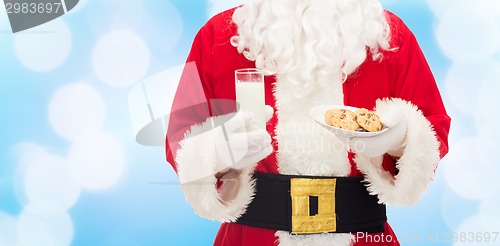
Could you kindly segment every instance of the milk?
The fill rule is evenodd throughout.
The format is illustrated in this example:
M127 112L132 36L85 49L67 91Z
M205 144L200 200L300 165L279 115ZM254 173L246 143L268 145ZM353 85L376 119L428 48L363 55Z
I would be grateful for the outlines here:
M253 119L256 124L255 125L261 129L265 129L266 124L265 117L265 107L264 82L250 82L236 81L236 100L239 104L240 110L252 112L254 115Z

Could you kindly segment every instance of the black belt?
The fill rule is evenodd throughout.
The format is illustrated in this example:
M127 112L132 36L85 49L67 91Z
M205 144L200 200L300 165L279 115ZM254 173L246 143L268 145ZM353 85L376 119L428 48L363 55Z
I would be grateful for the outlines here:
M332 177L310 176L297 176L266 173L253 173L256 180L256 190L254 198L248 207L245 214L237 220L238 224L275 230L280 230L300 234L325 233L347 233L362 232L371 233L384 231L384 225L387 220L385 205L378 203L378 197L369 194L363 182L363 177Z

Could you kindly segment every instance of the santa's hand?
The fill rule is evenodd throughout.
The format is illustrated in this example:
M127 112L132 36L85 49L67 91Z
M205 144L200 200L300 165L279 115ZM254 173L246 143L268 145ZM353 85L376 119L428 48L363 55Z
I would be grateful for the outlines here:
M270 136L266 130L258 128L254 123L252 113L240 111L232 118L219 127L216 137L216 151L218 159L220 162L217 167L217 171L224 173L232 169L240 170L246 167L257 163L272 153L273 149ZM271 107L266 105L266 120L268 120L272 117L273 111Z
M380 117L382 124L388 128L385 132L373 137L361 138L359 137L350 139L350 147L353 152L370 157L376 157L381 156L386 153L398 157L402 156L406 134L407 125L406 120L405 113L394 108L381 112L376 112Z
M252 175L258 162L268 156L273 150L270 136L265 129L259 129L252 121L253 115L246 111L209 118L201 124L192 126L184 138L179 144L181 147L177 152L176 158L177 168L182 189L186 199L198 215L206 218L223 222L234 222L245 212L248 205L252 201L255 191L255 182ZM273 112L272 107L266 106L267 119L271 118Z

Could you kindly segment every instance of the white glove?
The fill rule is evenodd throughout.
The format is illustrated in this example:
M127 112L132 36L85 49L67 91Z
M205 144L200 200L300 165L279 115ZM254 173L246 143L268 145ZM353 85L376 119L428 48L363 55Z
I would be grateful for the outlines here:
M219 162L216 168L217 171L224 173L231 169L239 170L251 165L254 165L272 153L273 149L271 142L271 137L265 129L260 129L256 127L253 121L253 114L249 112L244 112L240 111L234 115L234 117L230 119L221 126L216 135L216 151ZM272 107L266 105L266 122L272 117L273 111Z
M240 111L229 120L225 122L216 136L216 151L219 161L216 167L217 172L215 176L218 180L223 182L218 191L222 202L232 201L237 197L241 187L240 176L243 168L254 165L272 153L273 149L271 142L271 137L265 129L261 129L255 126L254 122L252 122L253 114L249 112L242 112ZM267 105L265 106L266 122L273 117L273 108Z
M402 156L404 148L403 144L405 143L407 126L405 112L394 110L386 110L383 112L376 112L379 116L382 122L388 129L388 130L374 137L360 138L352 138L350 141L350 147L353 152L370 157L377 157L387 153L393 156L400 157Z

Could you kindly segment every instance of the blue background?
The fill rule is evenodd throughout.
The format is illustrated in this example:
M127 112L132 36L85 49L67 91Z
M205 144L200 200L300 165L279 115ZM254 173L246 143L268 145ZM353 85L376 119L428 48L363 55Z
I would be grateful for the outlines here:
M42 241L48 238L57 239L47 244L68 245L211 245L219 224L197 217L183 198L175 174L165 160L163 148L142 146L136 143L128 112L128 94L131 87L145 78L166 69L183 63L189 51L191 42L198 29L206 22L212 13L234 5L238 1L164 0L136 1L94 0L80 2L79 6L57 20L67 26L71 43L67 53L50 56L40 59L21 54L15 47L23 47L16 35L22 39L51 34L29 30L24 33L11 34L5 10L0 8L0 236L0 244L29 245L22 237L40 238L39 245L47 245ZM471 21L491 23L490 29L461 26L452 29L453 15L449 12L471 1L429 1L417 0L397 1L381 1L385 7L400 16L415 34L435 75L448 110L453 119L453 127L450 138L451 153L443 161L427 194L416 207L389 207L389 221L402 240L420 238L421 242L403 242L404 246L429 244L426 236L438 234L443 237L449 232L498 232L500 216L493 207L498 205L499 185L492 181L499 177L498 173L489 171L488 165L500 162L497 155L486 158L489 162L481 164L471 153L481 153L485 137L482 115L474 113L477 107L498 113L498 99L486 102L480 98L490 98L488 92L499 91L498 81L472 75L476 80L453 81L452 64L482 64L485 60L494 64L483 72L492 73L498 70L500 48L471 43L469 29L478 30L473 41L485 39L498 38L500 19L485 19L484 15L498 16L500 6L492 1L477 1L484 4ZM37 224L33 227L21 216L30 212L26 208L33 200L26 193L26 173L25 152L41 148L50 155L67 158L76 138L63 136L50 119L51 104L60 88L79 81L98 93L105 106L104 122L97 129L115 139L124 154L121 173L113 183L96 188L80 187L76 200L59 212L69 218L64 225L72 227L69 232L61 232L59 223L51 223L51 218L30 214L49 229L36 233L37 228L46 228ZM112 84L96 72L102 64L96 63L95 58L100 39L117 29L124 30L140 39L139 46L148 49L144 65L146 69L137 72L135 83ZM454 166L471 168L463 171L468 176L467 170L480 170L463 180ZM467 87L477 89L471 99L460 90ZM461 50L473 50L473 55L461 56ZM461 146L462 153L453 153L453 145ZM51 30L50 22L36 30ZM471 193L456 184L475 188ZM453 245L442 241L436 245ZM470 139L480 144L471 146ZM128 68L127 61L123 61L123 68ZM469 154L470 147L479 147ZM500 236L496 243L487 245L500 245ZM139 8L126 7L127 3ZM456 40L448 45L446 40ZM49 64L49 68L43 68L43 64ZM498 147L496 140L491 145Z

